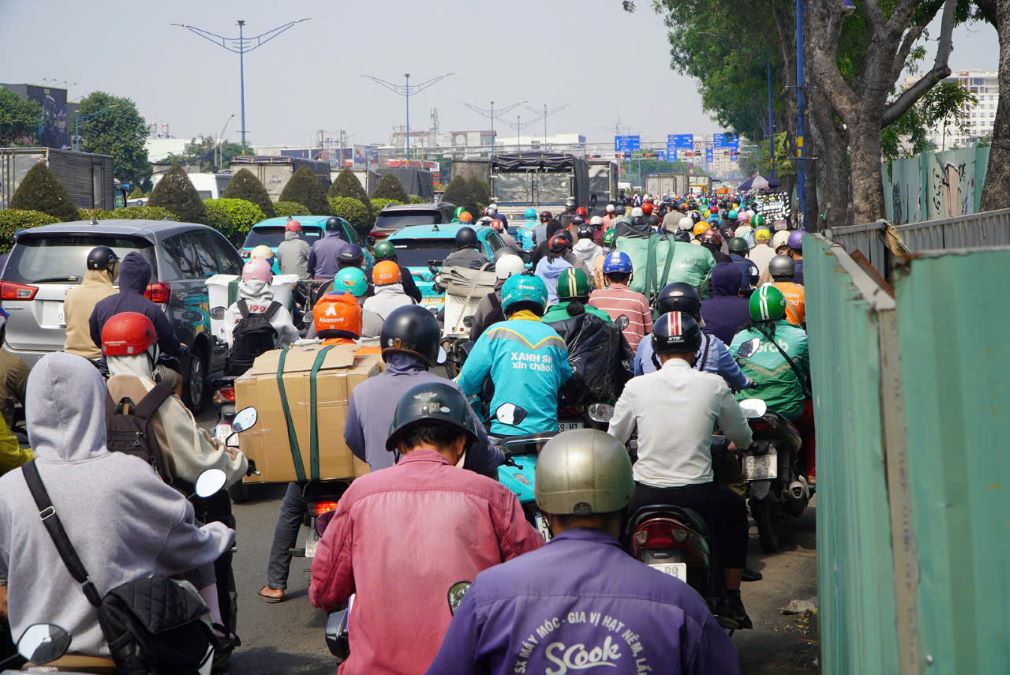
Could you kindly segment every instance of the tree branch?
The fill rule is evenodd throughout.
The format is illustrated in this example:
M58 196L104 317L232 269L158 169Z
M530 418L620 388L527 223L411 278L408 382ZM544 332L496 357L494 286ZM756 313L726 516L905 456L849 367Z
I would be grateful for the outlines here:
M840 73L837 60L837 47L842 27L842 18L840 8L826 9L822 2L808 14L809 29L806 34L810 37L807 45L810 56L810 61L818 82L822 85L833 106L844 119L847 124L859 105L859 98Z

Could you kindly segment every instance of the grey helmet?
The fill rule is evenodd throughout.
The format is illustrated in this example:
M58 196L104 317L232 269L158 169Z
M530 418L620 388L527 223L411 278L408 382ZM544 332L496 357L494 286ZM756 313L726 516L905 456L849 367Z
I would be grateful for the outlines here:
M792 281L794 277L795 267L793 259L786 255L776 255L770 260L768 268L769 275L776 281Z
M585 515L617 512L625 509L630 502L635 486L628 452L624 445L605 432L591 429L579 429L562 433L550 440L540 453L535 472L535 497L539 508L546 513Z

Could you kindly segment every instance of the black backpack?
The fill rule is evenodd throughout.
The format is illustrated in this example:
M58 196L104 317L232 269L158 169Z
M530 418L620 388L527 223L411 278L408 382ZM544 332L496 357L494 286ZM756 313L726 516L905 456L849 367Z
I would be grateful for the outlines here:
M241 315L241 319L236 325L233 331L233 342L229 359L229 375L241 375L249 369L257 357L266 352L275 349L276 331L270 323L271 318L282 305L274 300L263 314L249 313L246 299L239 299L236 304Z
M145 396L140 402L135 404L130 398L124 398L114 404L107 414L107 446L109 451L120 452L139 457L150 464L164 481L171 483L171 477L161 449L150 425L153 415L167 398L172 395L172 390L159 382Z

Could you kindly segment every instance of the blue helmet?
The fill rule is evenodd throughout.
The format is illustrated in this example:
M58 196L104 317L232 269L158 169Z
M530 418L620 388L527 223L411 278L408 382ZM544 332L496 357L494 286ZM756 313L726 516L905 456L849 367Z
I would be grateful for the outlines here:
M536 276L516 274L506 280L501 289L501 307L506 316L522 308L513 306L520 304L530 304L536 313L542 314L546 306L548 298L548 292L543 280Z
M537 220L538 215L536 209L532 207L528 207L525 211L524 215L526 220Z
M618 251L613 251L604 258L602 270L604 274L610 274L614 273L623 274L628 274L632 273L633 267L631 258L626 253Z

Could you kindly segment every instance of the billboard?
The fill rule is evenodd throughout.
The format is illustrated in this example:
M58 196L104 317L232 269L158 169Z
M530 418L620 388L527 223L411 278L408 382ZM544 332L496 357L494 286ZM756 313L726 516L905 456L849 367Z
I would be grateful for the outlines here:
M21 96L36 101L42 107L42 113L37 130L37 143L42 146L58 149L71 147L71 119L68 110L66 89L26 84L10 84L5 86Z

